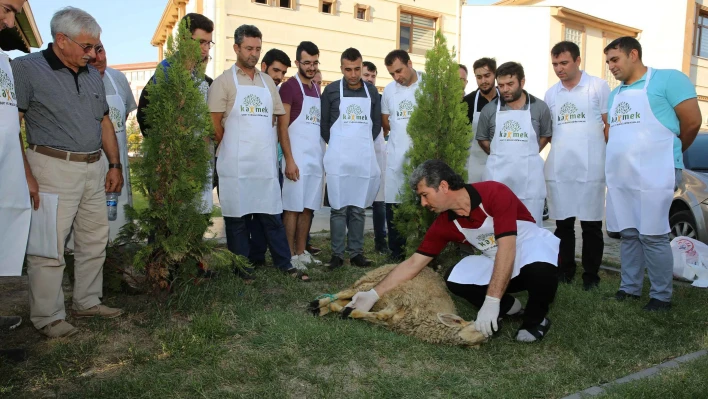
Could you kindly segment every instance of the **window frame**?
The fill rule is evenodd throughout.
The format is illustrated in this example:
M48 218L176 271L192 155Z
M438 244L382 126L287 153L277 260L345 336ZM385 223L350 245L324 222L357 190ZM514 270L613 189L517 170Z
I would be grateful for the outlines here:
M338 1L334 0L319 0L318 11L320 13L326 15L336 15L337 13L336 6ZM323 11L323 7L325 3L331 4L330 5L331 9L330 13Z
M288 7L284 7L280 5L280 2L284 0L266 0L269 1L274 1L275 3L275 7L279 8L280 9L291 10L295 10L296 4L295 5L295 0L286 0L289 1L289 5Z
M367 22L371 21L371 17L370 12L371 12L370 7L369 5L365 5L360 3L355 3L354 6L354 10L353 15L355 20L360 21ZM364 11L364 19L358 18L358 13L362 8Z
M266 2L264 3L262 3L257 0L251 0L252 3L261 6L268 6L268 7L272 6L272 0L262 0Z
M434 28L424 27L426 26L419 26L422 29L432 30L435 34L438 30L443 31L442 23L443 19L441 13L437 13L415 8L400 6L399 5L397 19L397 26L396 47L400 49L401 47L401 26L410 27L409 49L407 51L410 55L425 56L424 54L422 55L413 53L413 27L419 27L412 23L414 15L415 16L434 20ZM411 24L403 24L401 21L401 14L406 14L411 15Z
M586 26L571 23L561 22L562 30L562 36L564 41L569 41L567 37L567 29L575 30L581 32L581 37L580 52L581 62L580 69L585 70L585 60L587 36L586 30Z
M701 56L699 53L702 40L702 35L700 35L700 28L702 27L708 29L708 9L703 8L705 7L698 6L696 11L696 15L694 23L694 38L693 42L692 55L701 58L708 59L708 54ZM699 24L700 16L704 17L705 20L703 24Z

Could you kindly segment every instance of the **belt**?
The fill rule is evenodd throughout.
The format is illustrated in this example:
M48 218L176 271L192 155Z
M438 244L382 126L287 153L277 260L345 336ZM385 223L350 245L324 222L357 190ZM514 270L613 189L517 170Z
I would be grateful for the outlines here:
M75 162L79 162L94 163L101 159L101 151L99 150L89 153L78 153L60 150L44 146L30 145L30 149L38 153L55 158Z

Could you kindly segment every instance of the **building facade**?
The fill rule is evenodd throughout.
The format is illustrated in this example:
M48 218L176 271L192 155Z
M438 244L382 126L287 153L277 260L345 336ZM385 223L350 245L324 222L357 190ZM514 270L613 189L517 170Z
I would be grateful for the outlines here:
M263 33L262 55L271 48L283 49L294 61L297 45L302 41L311 41L318 45L324 84L341 79L340 64L340 55L346 48L353 47L359 50L365 60L373 62L379 70L378 86L382 87L391 81L383 62L384 58L389 51L399 48L409 51L415 68L423 70L426 50L432 47L435 30L441 30L445 34L450 47L460 48L460 24L462 0L167 0L167 5L151 42L157 48L159 61L163 58L167 37L173 33L175 26L184 15L191 12L201 13L216 22L213 40L216 44L211 50L212 60L207 68L207 74L216 77L235 63L235 54L233 50L235 29L242 24L256 25ZM291 69L287 75L295 73L296 69Z
M142 90L154 73L158 62L144 62L142 63L121 64L109 65L109 67L122 72L126 77L130 85L136 103L138 103Z

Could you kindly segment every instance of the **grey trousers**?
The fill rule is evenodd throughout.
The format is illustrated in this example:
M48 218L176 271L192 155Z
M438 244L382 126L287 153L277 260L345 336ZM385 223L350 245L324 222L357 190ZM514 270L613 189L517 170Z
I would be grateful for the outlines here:
M333 255L343 259L345 250L345 236L348 238L347 249L350 258L363 253L364 237L365 209L354 206L349 206L339 209L331 209L330 218L330 228L332 252ZM347 225L347 214L349 211L349 222Z

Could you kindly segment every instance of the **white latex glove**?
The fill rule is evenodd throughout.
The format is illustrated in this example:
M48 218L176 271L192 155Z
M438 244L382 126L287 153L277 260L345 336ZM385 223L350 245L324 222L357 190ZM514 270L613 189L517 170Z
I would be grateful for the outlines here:
M368 312L374 305L378 301L379 297L376 291L372 288L371 290L364 292L359 292L353 296L352 300L345 307L353 308L359 310L363 312Z
M474 324L476 330L482 333L486 337L490 337L493 333L493 332L498 330L498 318L500 310L500 299L486 295L484 302L477 315L477 318Z

